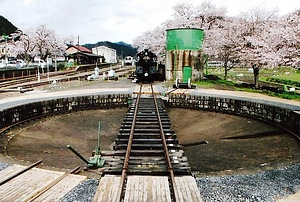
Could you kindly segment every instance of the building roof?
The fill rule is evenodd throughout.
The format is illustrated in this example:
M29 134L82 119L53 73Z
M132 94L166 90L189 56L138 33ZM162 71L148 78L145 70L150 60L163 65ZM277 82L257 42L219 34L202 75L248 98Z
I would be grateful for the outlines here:
M93 57L100 58L100 56L92 53L80 52L79 55L85 55L83 56Z
M92 50L95 49L104 49L114 51L116 52L116 50L112 48L102 45L100 46L99 46L92 48Z
M68 47L67 50L73 47L74 48L81 52L90 53L91 53L93 52L89 49L83 46L78 45L74 46L72 45Z

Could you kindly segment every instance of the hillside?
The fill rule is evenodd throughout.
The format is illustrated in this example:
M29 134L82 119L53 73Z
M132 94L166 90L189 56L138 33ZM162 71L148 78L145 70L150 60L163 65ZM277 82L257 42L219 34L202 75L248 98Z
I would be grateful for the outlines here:
M98 42L94 44L86 44L82 46L84 46L91 50L93 48L99 46L106 46L110 48L115 49L117 51L117 55L120 56L126 56L130 55L131 56L135 56L137 52L137 49L132 47L130 44L125 44L127 43L121 42L114 43L107 41L101 41L103 42Z
M6 35L8 35L16 31L17 30L17 26L16 28L12 23L2 16L0 14L0 34L1 36L5 34Z

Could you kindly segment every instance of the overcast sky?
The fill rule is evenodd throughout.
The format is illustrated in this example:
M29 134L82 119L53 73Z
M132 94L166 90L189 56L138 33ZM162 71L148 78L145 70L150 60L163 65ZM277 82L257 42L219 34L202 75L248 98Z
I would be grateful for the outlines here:
M34 28L40 25L46 25L47 28L54 30L59 37L63 37L71 35L77 38L78 34L80 39L80 44L91 43L95 43L99 41L110 41L114 42L123 41L127 43L132 43L132 40L144 32L152 29L158 26L166 20L171 18L173 11L172 7L177 3L183 2L190 3L194 5L200 5L203 0L110 0L33 0L0 0L0 14L9 20L10 22L23 31ZM212 3L218 6L223 6L227 7L228 15L236 15L243 11L247 11L254 7L258 6L269 9L278 8L281 14L286 14L291 12L300 7L300 0L212 0Z

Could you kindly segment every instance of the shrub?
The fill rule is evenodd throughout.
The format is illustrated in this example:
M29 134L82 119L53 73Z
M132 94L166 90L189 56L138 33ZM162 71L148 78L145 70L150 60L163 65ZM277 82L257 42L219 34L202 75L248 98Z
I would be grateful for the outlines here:
M298 81L294 81L286 79L282 79L278 78L268 77L266 80L266 81L271 82L279 83L282 84L292 86L300 87L300 82Z

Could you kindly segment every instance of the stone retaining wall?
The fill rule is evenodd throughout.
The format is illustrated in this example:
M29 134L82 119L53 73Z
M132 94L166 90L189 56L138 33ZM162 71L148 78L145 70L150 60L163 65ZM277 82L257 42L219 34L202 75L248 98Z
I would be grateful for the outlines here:
M103 109L128 106L128 101L131 96L130 94L114 94L110 95L102 95L82 96L78 97L66 98L51 100L35 102L19 106L17 106L1 111L0 112L0 118L1 116L0 124L0 128L2 132L6 127L10 127L12 125L16 125L25 121L32 119L39 118L52 115L56 115L64 113L68 113L73 111L93 109Z
M249 117L272 123L289 130L294 133L300 138L300 111L296 111L283 107L251 101L242 100L230 98L226 98L207 96L194 96L182 94L169 95L169 96L166 102L166 107L177 107L199 109L220 112ZM98 109L118 107L127 107L128 103L132 96L131 94L109 94L107 95L99 95L83 96L35 102L19 106L17 106L4 110L0 111L0 132L13 125L16 125L25 121L46 116L55 115L79 110Z
M256 102L236 99L230 98L212 97L208 96L194 96L182 94L180 95L169 95L166 105L169 107L176 107L198 109L220 112L228 113L236 115L244 116L253 118L272 123L289 130L294 133L300 138L300 112L289 109L282 107Z

